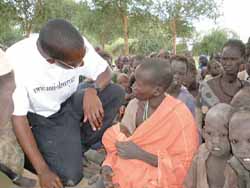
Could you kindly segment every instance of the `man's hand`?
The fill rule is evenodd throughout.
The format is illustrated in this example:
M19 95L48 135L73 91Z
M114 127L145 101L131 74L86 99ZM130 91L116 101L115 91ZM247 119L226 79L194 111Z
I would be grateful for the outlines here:
M63 188L63 186L59 177L49 169L48 168L44 170L43 171L42 173L38 175L41 188Z
M102 169L101 174L103 178L103 181L105 188L118 188L119 186L118 184L114 184L112 181L112 178L114 175L112 170L111 167L107 166L103 166Z
M102 104L98 96L97 97L97 93L96 89L92 88L88 88L85 90L83 102L84 121L85 122L89 121L89 122L93 130L96 131L96 130L101 128L103 122L104 112Z
M124 159L139 159L142 152L141 153L142 149L140 147L133 142L131 141L127 141L129 142L116 142L115 146L116 146L118 156Z

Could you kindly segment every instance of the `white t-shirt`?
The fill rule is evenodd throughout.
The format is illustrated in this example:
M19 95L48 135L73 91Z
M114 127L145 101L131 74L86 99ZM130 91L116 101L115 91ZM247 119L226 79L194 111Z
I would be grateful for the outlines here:
M15 75L16 88L13 94L14 108L13 114L19 116L27 115L28 111L47 117L59 111L60 105L70 97L77 89L79 82L79 75L83 75L88 78L96 80L99 75L106 70L108 66L107 62L98 55L91 44L83 37L86 48L86 53L84 59L84 66L74 69L65 69L55 64L50 64L42 57L37 48L36 43L38 38L38 34L35 34L30 37L23 40L15 44L8 49L6 54L11 64L12 64Z

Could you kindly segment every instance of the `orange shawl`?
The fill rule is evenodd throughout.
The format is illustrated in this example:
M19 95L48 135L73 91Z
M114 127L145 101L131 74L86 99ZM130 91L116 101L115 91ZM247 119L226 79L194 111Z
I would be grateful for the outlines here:
M152 115L136 129L132 136L128 137L121 133L119 124L116 125L108 129L103 136L103 143L107 152L107 156L103 164L111 167L114 173L113 182L119 184L121 188L181 188L194 154L196 152L198 145L198 132L192 115L185 105L178 100L168 95ZM148 152L158 156L158 168L154 167L142 161L136 160L125 160L116 155L115 141L130 141L130 140Z

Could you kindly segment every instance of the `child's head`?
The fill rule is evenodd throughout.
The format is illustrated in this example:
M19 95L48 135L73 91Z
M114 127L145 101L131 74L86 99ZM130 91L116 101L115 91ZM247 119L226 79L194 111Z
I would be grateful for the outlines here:
M149 100L153 98L157 97L163 94L169 86L171 84L173 77L170 63L166 60L161 59L157 58L145 58L147 59L143 59L143 63L140 64L137 68L135 72L135 78L136 80L134 86L134 93L136 97L140 100Z
M250 87L248 86L249 87L245 87L238 91L233 98L230 104L231 104L231 106L235 108L239 108L245 106L250 106Z
M145 57L141 55L136 55L133 59L133 61L131 67L132 72L135 72L136 68L143 62L143 60Z
M248 107L244 107L236 110L232 116L232 117L229 123L229 137L232 149L233 154L242 164L247 170L250 170L250 108Z
M121 70L123 69L124 63L122 61L122 56L120 56L115 60L115 64L118 69Z
M208 63L207 70L208 68L208 73L212 76L214 77L219 75L221 74L223 69L222 68L221 64L217 61L216 60L212 60Z
M195 84L196 86L197 78L196 80L197 76L197 70L195 64L195 60L192 58L188 58L188 69L187 74L184 85L188 88L189 88L193 85Z
M126 74L122 73L120 73L119 75L118 73L117 80L117 84L118 84L124 88L126 91L129 86L129 78Z
M220 103L211 108L207 113L205 119L205 125L203 129L203 138L204 136L206 146L210 153L215 156L220 157L228 156L230 153L230 145L228 135L228 124L232 111L232 107L229 105L224 103Z
M169 52L164 50L165 49L161 49L158 55L157 56L158 58L169 59L170 57L170 53Z
M207 66L208 62L208 59L205 55L201 55L199 58L199 68L202 69L202 68Z

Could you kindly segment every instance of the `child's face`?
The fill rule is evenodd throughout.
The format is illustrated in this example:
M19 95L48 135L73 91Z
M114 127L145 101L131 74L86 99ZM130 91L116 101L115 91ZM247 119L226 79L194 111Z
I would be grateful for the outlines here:
M174 77L174 82L178 83L179 84L184 84L187 73L187 65L186 67L185 63L178 61L176 61L174 60L171 65L173 71Z
M221 72L221 68L220 64L216 63L212 63L211 66L210 74L213 76L216 76L220 74Z
M229 127L229 137L232 149L232 151L234 155L242 164L247 170L250 170L250 113L245 112L241 112L234 115L230 122Z
M129 79L127 77L123 76L121 77L117 80L117 83L122 86L125 90L129 87Z
M205 127L203 129L203 138L204 136L206 146L210 153L218 157L228 156L230 153L230 145L228 135L228 130L225 126L225 122L221 118L217 117L206 117L205 123Z

